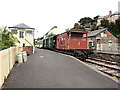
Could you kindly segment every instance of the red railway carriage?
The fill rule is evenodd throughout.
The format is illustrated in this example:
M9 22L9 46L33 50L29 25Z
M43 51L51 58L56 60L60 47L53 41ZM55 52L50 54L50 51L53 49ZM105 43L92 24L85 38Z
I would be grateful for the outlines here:
M64 33L57 35L56 40L56 49L68 50L71 49L87 49L87 42L88 38L87 33L86 31L76 30L72 30L68 31ZM86 38L83 38L84 33L86 36Z

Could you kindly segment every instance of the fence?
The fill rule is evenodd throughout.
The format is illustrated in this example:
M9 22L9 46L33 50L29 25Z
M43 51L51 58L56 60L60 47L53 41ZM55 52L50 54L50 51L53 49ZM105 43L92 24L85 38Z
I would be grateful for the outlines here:
M16 56L18 52L22 51L22 47L13 47L0 51L0 88L3 84L5 79L6 79L14 65L16 60Z

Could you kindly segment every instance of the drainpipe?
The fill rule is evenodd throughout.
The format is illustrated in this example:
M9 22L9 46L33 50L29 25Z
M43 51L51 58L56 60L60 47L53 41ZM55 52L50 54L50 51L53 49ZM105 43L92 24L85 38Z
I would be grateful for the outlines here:
M86 40L87 50L88 48L88 31L86 34Z
M33 54L35 51L34 40L34 30L36 29L33 29Z

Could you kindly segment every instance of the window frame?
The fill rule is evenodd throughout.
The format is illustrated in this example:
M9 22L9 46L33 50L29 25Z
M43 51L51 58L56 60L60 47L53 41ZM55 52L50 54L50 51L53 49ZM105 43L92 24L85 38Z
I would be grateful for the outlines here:
M24 39L25 37L25 32L23 31L19 31L19 37L20 39ZM22 32L22 33L21 34L21 32Z

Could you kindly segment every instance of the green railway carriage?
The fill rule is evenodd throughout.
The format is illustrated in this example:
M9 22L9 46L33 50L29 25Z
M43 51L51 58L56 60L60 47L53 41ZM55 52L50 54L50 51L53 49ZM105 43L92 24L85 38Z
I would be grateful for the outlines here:
M46 48L49 48L49 38L47 38L46 41Z
M49 38L45 39L43 41L43 47L45 48L49 48Z
M43 48L47 48L47 39L44 39L43 42Z
M46 48L46 40L44 38L43 43L43 48Z
M55 42L54 38L55 38L53 35L52 37L48 37L48 38L43 40L43 46L44 48L53 50L55 47Z
M52 49L53 49L53 38L51 36L49 39L49 48Z
M54 44L56 44L55 40L55 36L53 36L49 38L49 48L53 50L53 48L54 50L56 45Z

